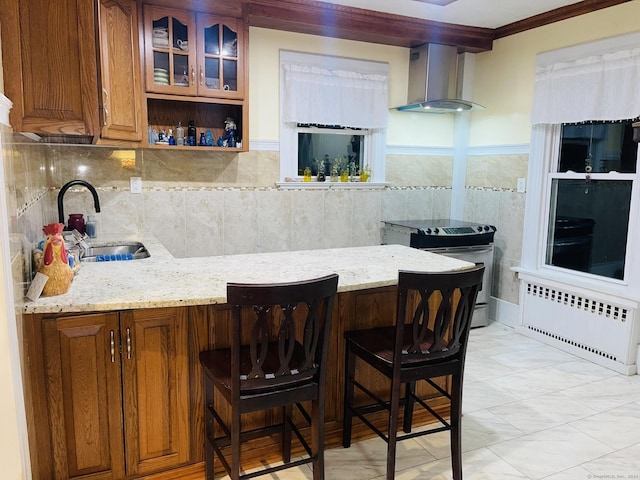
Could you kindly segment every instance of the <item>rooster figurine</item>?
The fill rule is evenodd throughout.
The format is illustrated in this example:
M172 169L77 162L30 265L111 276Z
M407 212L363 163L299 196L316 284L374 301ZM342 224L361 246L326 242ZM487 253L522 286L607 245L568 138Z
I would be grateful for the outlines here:
M59 295L67 292L70 287L74 274L68 262L67 253L62 235L64 224L60 223L53 223L43 227L43 231L46 236L43 259L39 272L49 277L44 287L42 294L45 296L50 296Z

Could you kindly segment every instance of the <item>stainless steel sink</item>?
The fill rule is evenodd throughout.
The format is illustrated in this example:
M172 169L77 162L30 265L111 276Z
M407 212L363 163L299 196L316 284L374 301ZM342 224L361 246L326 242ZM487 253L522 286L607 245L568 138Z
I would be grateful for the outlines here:
M81 262L96 262L119 261L136 260L150 257L150 254L142 242L129 241L131 242L111 242L104 244L99 244L91 245L86 249L81 257Z

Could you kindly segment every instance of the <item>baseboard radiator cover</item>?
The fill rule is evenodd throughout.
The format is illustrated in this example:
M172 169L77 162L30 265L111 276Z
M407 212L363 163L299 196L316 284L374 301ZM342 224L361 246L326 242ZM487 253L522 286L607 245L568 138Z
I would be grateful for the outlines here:
M638 334L636 323L636 308L632 306L632 302L624 301L617 302L609 298L599 298L596 294L572 289L565 286L527 280L521 280L521 311L520 328L521 332L581 357L630 375L636 371Z

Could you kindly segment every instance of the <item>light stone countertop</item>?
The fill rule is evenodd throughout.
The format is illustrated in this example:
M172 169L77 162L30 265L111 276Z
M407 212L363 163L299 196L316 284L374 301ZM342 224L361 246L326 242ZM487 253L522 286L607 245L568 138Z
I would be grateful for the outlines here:
M386 245L344 248L175 259L159 242L152 238L143 238L143 242L151 254L149 258L130 261L95 263L84 263L76 274L70 289L66 294L40 298L34 302L25 299L23 313L45 313L102 311L226 303L226 282L253 283L271 283L303 280L335 273L339 275L338 292L342 292L387 286L397 284L398 270L437 271L459 270L470 267L471 263L400 245ZM101 237L98 241L109 240Z

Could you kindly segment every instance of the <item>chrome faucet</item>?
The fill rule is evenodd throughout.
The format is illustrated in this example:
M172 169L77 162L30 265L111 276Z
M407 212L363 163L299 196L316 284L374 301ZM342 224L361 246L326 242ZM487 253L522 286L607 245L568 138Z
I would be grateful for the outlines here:
M64 195L69 188L75 185L81 185L86 187L91 193L93 197L94 201L95 212L98 213L100 212L100 205L98 196L97 192L93 186L87 182L83 180L72 180L63 185L61 188L57 198L58 214L59 223L65 224L64 215L63 199Z

